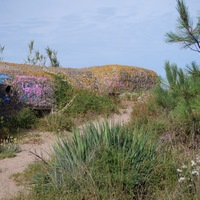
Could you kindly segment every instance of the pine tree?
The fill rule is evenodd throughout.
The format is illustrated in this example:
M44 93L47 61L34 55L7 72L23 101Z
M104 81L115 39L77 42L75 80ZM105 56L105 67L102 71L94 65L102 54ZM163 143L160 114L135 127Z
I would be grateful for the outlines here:
M185 72L180 68L177 67L177 65L166 62L165 64L165 68L167 80L166 82L162 81L155 88L153 92L155 100L158 105L164 109L169 116L183 124L187 127L187 132L194 134L200 133L200 75L200 68L193 62L191 66L187 66L187 71Z
M199 53L200 53L200 18L199 16L196 25L194 26L187 7L186 6L183 0L177 0L177 10L179 14L178 22L176 30L176 32L170 32L166 34L166 42L173 43L179 43L181 44L183 48L187 49L188 48Z
M157 104L165 110L167 114L179 123L187 127L187 133L194 135L195 134L200 133L200 67L193 61L190 66L187 66L187 70L185 72L175 64L171 64L170 62L165 62L165 69L167 81L165 82L160 80L160 83L155 87L154 92L154 97ZM188 9L185 4L183 0L177 0L177 10L179 14L178 24L177 28L176 33L170 32L166 34L166 41L172 43L178 43L182 44L182 47L187 49L188 48L192 50L200 53L200 16L195 27L193 24L189 14Z

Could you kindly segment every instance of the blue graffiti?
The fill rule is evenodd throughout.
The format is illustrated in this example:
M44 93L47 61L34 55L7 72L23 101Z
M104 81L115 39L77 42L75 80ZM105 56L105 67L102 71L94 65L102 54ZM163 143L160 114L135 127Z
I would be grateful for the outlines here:
M3 101L8 104L9 104L11 100L9 96L7 95L6 94L3 98Z
M11 100L11 99L6 90L4 91L0 91L0 103L2 101L7 104L9 104ZM5 81L6 80L10 80L14 79L10 76L5 74L0 74L0 85L4 85Z
M7 79L11 80L14 79L10 76L5 74L0 74L0 84L2 84L6 81L4 80Z

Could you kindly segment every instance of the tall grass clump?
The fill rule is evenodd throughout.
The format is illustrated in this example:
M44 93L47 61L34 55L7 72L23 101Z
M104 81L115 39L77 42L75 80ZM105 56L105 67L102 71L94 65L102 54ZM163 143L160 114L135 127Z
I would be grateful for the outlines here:
M54 147L54 153L48 167L47 173L40 176L35 185L34 191L38 198L43 198L47 199L54 193L54 198L63 199L140 199L138 198L148 199L148 195L152 193L154 186L161 187L167 179L166 175L168 171L175 172L175 168L172 162L166 161L164 156L159 149L159 146L156 140L151 133L142 128L133 130L120 126L110 127L108 123L105 123L101 125L96 125L90 124L81 132L77 130L74 131L72 137L69 136L59 139Z
M6 158L8 158L15 157L17 152L18 154L21 150L18 144L17 143L17 139L11 136L7 136L7 139L0 139L0 160Z

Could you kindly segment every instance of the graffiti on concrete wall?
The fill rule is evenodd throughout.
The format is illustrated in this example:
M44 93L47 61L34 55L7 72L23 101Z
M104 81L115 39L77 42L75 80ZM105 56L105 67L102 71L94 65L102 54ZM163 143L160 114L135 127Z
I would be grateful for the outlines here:
M2 84L6 81L5 80L11 79L10 80L14 79L12 77L6 74L0 74L0 84Z
M9 104L10 102L10 98L11 86L7 83L9 82L13 80L14 79L10 76L6 74L0 74L0 102L3 102Z
M17 110L21 109L25 106L30 106L35 109L43 109L43 108L47 109L51 108L54 102L53 95L53 88L51 82L48 78L42 77L20 75L16 75L12 77L10 75L6 74L0 74L0 115L6 115L9 113L13 113Z
M20 101L24 102L29 105L36 107L43 107L48 104L49 104L52 98L52 94L53 92L52 88L49 84L49 83L48 79L44 77L26 76L16 76L15 78L14 85L18 88L19 98Z

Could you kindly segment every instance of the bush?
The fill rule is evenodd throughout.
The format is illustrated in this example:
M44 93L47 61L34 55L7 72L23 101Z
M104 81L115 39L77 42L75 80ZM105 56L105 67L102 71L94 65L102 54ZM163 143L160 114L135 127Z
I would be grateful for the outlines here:
M13 116L13 120L16 121L18 127L24 129L30 129L35 123L37 119L36 115L33 110L32 110L29 108L24 108L23 110L18 113L14 118Z
M74 88L69 84L64 75L56 75L55 78L55 83L56 87L55 93L55 97L58 108L58 109L62 110L73 98L73 102L69 105L65 111L67 113L72 116L76 116L80 114L84 114L88 113L93 112L100 114L100 113L107 114L111 111L115 110L116 107L115 102L105 95L98 95L87 90Z
M5 117L1 117L0 125L0 129L1 133L0 138L4 138L9 134L17 133L20 129L29 129L33 127L37 121L37 118L35 112L29 108L24 108L24 109L20 111L14 116L3 118Z

